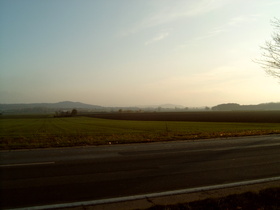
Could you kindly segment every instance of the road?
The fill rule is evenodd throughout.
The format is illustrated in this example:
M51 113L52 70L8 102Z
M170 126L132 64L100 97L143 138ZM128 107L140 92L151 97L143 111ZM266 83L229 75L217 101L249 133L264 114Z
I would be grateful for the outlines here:
M103 199L160 192L221 184L280 176L280 135L265 136L189 141L166 142L145 144L115 145L91 147L28 150L14 151L0 151L1 161L0 167L1 173L1 193L0 197L1 209L25 207Z

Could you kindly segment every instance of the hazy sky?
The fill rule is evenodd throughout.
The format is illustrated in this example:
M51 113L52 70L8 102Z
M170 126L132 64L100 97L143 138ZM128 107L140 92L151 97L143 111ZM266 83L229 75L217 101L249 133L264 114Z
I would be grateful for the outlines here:
M0 51L0 103L21 103L75 101L105 106L119 106L152 105L170 103L186 106L211 106L223 103L233 102L241 104L254 104L268 102L280 102L280 81L269 76L252 60L260 57L260 46L270 39L273 30L269 20L279 16L280 0L0 0Z

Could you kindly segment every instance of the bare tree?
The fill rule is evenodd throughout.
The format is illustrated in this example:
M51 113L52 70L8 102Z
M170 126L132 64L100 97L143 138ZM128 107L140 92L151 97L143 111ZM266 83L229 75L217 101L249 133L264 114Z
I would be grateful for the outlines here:
M280 19L275 18L271 21L274 29L274 31L271 36L272 40L268 41L266 41L264 46L261 47L262 53L262 57L261 59L256 61L256 63L260 64L263 69L270 75L277 78L280 78Z

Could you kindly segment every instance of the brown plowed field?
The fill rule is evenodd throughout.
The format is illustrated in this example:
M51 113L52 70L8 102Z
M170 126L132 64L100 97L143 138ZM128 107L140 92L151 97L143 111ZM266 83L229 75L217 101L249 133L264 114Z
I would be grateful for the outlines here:
M107 119L124 120L150 121L184 121L205 122L243 122L266 123L280 123L280 111L226 111L228 112L220 111L214 111L204 112L154 112L132 113L98 113L87 115L91 117Z

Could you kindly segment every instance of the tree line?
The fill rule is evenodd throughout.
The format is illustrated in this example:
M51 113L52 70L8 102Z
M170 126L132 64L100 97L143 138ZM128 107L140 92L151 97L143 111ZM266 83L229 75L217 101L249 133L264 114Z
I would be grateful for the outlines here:
M64 110L56 111L54 117L73 117L77 115L78 113L77 109L72 109L72 111L66 110Z

